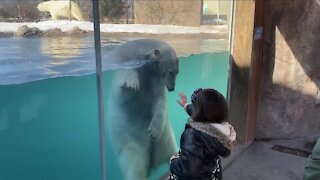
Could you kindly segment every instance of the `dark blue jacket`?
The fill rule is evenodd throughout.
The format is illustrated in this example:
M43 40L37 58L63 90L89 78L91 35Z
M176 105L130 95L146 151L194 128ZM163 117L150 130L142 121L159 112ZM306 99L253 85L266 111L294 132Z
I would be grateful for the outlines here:
M222 171L219 156L226 157L230 155L230 149L226 148L217 138L201 131L197 130L193 128L188 124L187 124L183 133L181 136L180 145L180 153L179 157L172 159L170 165L170 171L175 175L177 180L211 180L214 175L217 180L222 180Z

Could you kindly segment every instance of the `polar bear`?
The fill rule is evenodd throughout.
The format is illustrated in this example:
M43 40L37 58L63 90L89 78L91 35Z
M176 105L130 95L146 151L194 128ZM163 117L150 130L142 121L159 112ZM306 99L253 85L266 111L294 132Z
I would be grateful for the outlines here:
M125 180L146 180L152 171L164 163L168 163L171 156L177 152L177 147L173 131L167 117L166 86L169 92L174 90L176 77L179 71L178 59L174 50L166 43L161 41L149 39L142 39L128 42L115 48L105 56L107 62L112 63L124 63L132 61L147 62L138 68L117 70L114 75L112 85L108 99L108 108L106 113L107 121L107 127L112 148L117 158Z
M64 0L52 1L53 0L45 2L39 3L39 5L37 7L39 11L46 11L50 12L51 16L53 20L58 20L61 18L69 18L70 15L69 2L68 0ZM80 8L75 2L71 1L71 16L76 19L80 21L85 20L82 13Z

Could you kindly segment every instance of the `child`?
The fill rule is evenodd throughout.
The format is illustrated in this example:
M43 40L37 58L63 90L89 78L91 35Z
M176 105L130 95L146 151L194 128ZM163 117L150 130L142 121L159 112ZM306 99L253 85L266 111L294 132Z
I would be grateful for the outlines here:
M222 180L222 174L220 160L220 156L225 157L230 156L231 147L237 137L233 127L227 122L228 112L226 100L220 93L213 89L203 89L194 93L194 100L190 108L193 108L191 112L191 120L187 123L180 140L180 149L178 156L173 156L170 161L170 168L171 174L169 179L200 180ZM184 107L188 113L187 99L181 92L179 104Z

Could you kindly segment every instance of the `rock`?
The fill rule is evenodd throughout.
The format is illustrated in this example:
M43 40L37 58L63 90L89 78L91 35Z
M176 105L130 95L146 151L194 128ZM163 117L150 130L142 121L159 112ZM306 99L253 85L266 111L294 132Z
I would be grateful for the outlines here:
M271 0L267 8L269 13L265 16L264 36L265 41L263 44L263 66L260 95L259 114L257 120L257 137L261 138L276 139L283 139L304 138L320 133L320 115L319 106L315 105L317 92L320 86L320 65L319 56L320 38L319 33L320 25L318 16L320 12L319 4L315 1L309 1L293 0L287 3L285 1Z
M42 32L39 28L33 27L29 29L25 35L25 37L40 37L42 34Z
M42 31L38 28L34 27L30 28L28 26L24 25L24 26L19 27L16 32L15 35L19 37L43 37L41 36L48 37L54 37L63 36L80 37L84 35L88 34L88 32L79 28L78 26L73 27L72 29L66 32L61 32L63 31L59 28L55 28L44 31Z
M50 29L43 32L42 35L42 36L49 37L54 37L63 36L64 34L60 28L53 28L55 29Z
M66 35L73 36L80 36L84 34L87 34L87 31L81 29L77 26L73 27L70 31L66 32Z
M16 32L16 36L21 37L40 37L42 35L42 31L38 28L34 27L30 28L24 25L24 26L19 27Z
M21 37L23 37L25 35L29 28L25 25L20 27L19 27L16 32L16 36Z

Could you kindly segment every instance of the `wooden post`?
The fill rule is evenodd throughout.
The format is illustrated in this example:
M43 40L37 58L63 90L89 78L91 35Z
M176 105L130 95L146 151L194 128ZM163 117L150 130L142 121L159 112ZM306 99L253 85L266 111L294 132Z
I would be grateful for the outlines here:
M69 0L69 20L70 22L72 18L71 15L71 0Z
M235 1L234 0L235 6L233 30L233 41L231 49L231 55L229 75L228 93L228 97L230 105L229 120L234 126L237 131L237 137L238 141L242 144L251 144L247 140L248 121L247 120L248 112L249 82L251 63L252 58L253 36L254 22L255 4L256 0L239 0Z
M248 118L247 123L246 142L251 142L255 139L257 113L258 113L260 83L262 74L263 42L264 20L266 11L266 7L267 1L265 0L256 1L255 10L255 20L254 18L255 30L253 44L253 48L251 64L251 68L249 82L249 87L248 92L249 90L248 105Z

